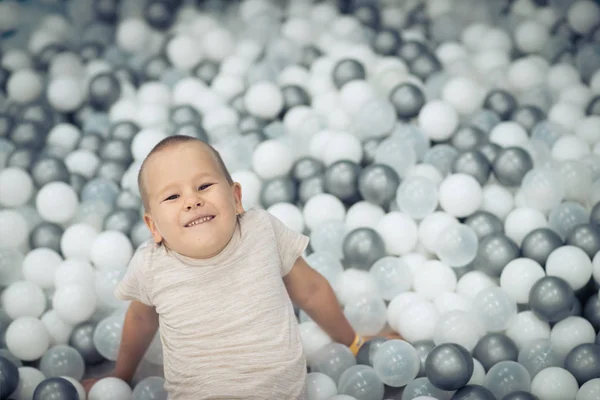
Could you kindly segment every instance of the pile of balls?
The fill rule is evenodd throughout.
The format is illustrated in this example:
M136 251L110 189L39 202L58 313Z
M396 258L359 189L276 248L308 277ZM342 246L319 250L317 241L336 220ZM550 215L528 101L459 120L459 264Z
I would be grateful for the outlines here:
M0 399L86 399L80 380L110 370L116 359L127 304L112 296L136 248L151 237L144 223L136 176L142 161L156 143L171 134L189 135L211 143L221 154L234 179L242 184L244 208L261 207L312 239L306 260L331 283L349 321L359 333L373 337L355 358L346 346L333 342L304 312L297 313L310 372L306 384L310 400L598 400L600 389L600 6L591 0L494 0L320 1L49 0L0 3ZM166 399L159 336L154 338L131 386L115 378L102 379L88 395L93 400ZM397 331L404 340L388 340L380 332Z

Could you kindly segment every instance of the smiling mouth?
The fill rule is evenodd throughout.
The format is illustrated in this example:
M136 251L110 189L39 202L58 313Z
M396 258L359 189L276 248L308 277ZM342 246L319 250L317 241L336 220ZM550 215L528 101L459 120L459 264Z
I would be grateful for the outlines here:
M199 225L210 221L214 219L214 216L204 216L190 222L185 225L185 227L191 227Z

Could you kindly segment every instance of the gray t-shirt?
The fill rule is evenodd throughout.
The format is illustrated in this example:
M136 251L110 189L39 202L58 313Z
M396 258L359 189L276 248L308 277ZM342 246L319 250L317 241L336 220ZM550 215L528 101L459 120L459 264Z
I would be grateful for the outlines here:
M200 399L304 399L305 393L306 363L298 327L292 304L282 279L291 269L294 263L307 247L309 238L288 228L275 217L263 210L250 210L240 217L240 222L230 242L220 254L210 259L191 259L152 243L140 247L132 258L126 274L115 290L116 297L123 300L134 300L155 307L161 321L159 330L164 354L165 387L171 400Z

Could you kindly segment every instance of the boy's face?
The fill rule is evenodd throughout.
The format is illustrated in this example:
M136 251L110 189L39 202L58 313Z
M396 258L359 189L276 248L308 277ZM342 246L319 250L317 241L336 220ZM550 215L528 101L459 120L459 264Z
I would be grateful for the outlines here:
M156 243L162 240L171 249L185 256L195 258L208 258L219 254L229 242L235 230L238 213L242 213L241 196L241 188L239 184L229 184L216 158L208 147L200 142L189 142L181 144L177 144L153 154L144 167L143 180L147 198L148 209L144 217Z

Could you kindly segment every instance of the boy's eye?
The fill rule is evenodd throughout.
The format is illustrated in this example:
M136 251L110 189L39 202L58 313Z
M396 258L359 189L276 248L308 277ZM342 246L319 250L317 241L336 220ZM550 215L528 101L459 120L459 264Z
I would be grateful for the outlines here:
M199 185L199 190L205 190L211 186L213 185L211 184L205 184L200 186Z
M166 201L173 200L177 199L179 196L180 195L174 194L170 196L165 199Z

